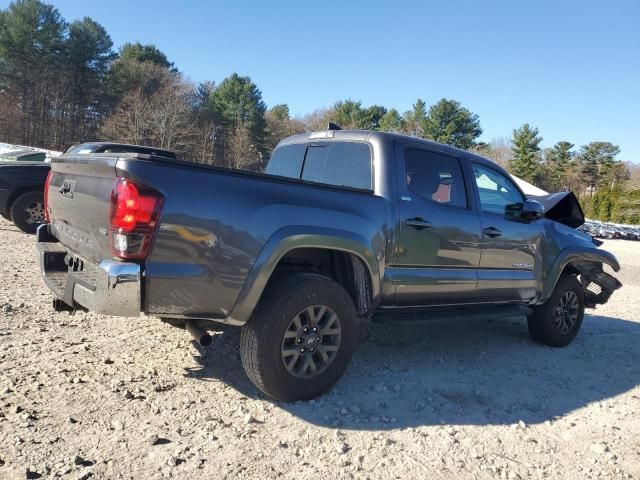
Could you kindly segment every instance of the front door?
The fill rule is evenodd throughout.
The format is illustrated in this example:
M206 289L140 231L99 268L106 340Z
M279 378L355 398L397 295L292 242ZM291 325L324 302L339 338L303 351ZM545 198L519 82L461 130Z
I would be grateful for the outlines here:
M408 144L396 148L399 204L399 226L393 277L396 285L395 304L399 306L408 305L438 305L466 303L472 301L477 281L477 272L481 251L480 224L479 215L471 209L459 158L446 153Z
M478 286L477 293L479 301L528 301L536 295L536 276L540 275L543 226L540 221L524 222L521 215L524 199L523 195L511 179L501 172L488 166L478 163L471 164L477 192L482 228L482 255L478 272Z

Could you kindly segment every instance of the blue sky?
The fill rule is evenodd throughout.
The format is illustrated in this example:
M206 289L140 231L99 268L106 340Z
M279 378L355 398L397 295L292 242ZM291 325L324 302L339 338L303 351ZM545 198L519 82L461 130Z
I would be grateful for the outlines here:
M54 0L54 4L68 21L88 15L105 26L117 47L128 40L156 44L192 81L220 80L234 71L251 77L262 91L266 104L288 103L293 114L304 114L316 108L329 106L339 99L362 99L364 106L375 103L405 111L420 97L430 104L443 97L456 99L480 116L484 140L511 135L512 130L527 121L539 128L546 147L563 138L579 145L595 140L610 141L621 146L621 159L640 162L640 0L580 1L388 1L252 2L237 0L220 2L187 0L177 2L142 0L120 1ZM0 7L7 7L8 1L0 0Z

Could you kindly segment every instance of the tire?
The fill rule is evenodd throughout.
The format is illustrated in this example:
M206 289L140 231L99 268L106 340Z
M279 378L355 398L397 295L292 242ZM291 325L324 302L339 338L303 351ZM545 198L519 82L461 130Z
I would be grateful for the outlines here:
M274 399L286 402L311 399L329 391L342 376L349 364L358 341L358 318L352 299L341 285L326 277L315 274L304 273L287 276L266 289L250 320L242 329L240 349L242 364L250 380L263 392ZM315 368L306 365L308 358L312 359ZM304 325L308 327L308 334L303 332ZM312 328L317 328L317 332L311 332Z
M549 300L543 305L535 307L533 313L528 318L528 329L532 339L542 344L554 347L563 347L568 345L576 336L582 324L584 316L584 291L582 286L575 276L568 275L562 277L558 282Z
M23 232L31 234L35 233L38 226L44 223L44 199L43 192L32 191L24 193L17 198L13 203L10 210L12 222Z

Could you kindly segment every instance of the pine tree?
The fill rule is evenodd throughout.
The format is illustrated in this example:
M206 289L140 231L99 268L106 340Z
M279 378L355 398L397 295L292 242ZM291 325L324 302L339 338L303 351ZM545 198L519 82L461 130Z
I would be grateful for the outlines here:
M222 127L223 133L219 143L224 146L226 138L232 135L237 135L240 131L244 136L244 130L237 130L238 126L246 127L252 147L265 156L268 152L267 132L265 116L266 105L262 99L262 93L248 76L241 77L238 73L234 73L222 81L209 97L205 111L209 118L217 125ZM227 154L223 152L222 156L227 158Z
M431 106L423 124L423 131L425 138L441 143L451 145L458 148L467 149L472 147L482 132L479 121L478 116L462 106L459 102L443 98L435 104Z
M539 169L540 151L540 144L542 139L539 135L539 130L526 123L523 126L513 131L512 145L511 149L514 156L509 163L509 169L512 174L521 178L529 182L534 182Z
M426 103L422 99L418 99L413 106L413 110L404 113L404 133L413 136L424 138L424 130L423 130L427 115Z
M557 189L564 189L567 185L567 181L574 159L573 144L567 141L559 141L550 149L546 151L545 160L546 158L548 172L550 177L549 182L552 188Z
M380 120L379 125L379 130L389 132L399 132L403 131L404 125L404 120L396 109L392 108L385 113Z
M592 142L587 145L581 147L579 158L580 160L581 170L585 183L593 190L601 186L607 186L612 187L622 172L614 166L617 162L615 158L620 152L619 147L609 142Z

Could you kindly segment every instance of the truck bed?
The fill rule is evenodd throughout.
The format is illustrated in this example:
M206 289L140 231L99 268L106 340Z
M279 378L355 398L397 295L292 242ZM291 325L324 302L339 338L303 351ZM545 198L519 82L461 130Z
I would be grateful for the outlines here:
M97 154L77 156L65 155L54 160L49 188L50 232L75 257L92 265L113 259L109 244L109 214L112 190L117 177L127 179L160 193L164 200L154 239L147 257L141 260L143 283L141 310L148 314L202 318L227 318L261 250L279 231L301 226L347 230L365 238L368 243L382 242L377 233L393 227L385 225L389 210L388 202L370 191L331 186L250 172L243 172L138 154Z

